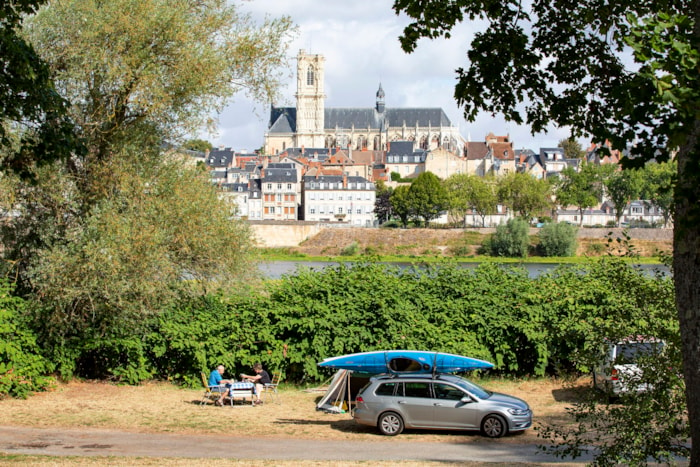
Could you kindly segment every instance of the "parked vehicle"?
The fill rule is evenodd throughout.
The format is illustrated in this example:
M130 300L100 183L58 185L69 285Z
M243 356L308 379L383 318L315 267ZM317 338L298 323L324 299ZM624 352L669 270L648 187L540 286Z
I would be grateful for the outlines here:
M593 371L593 382L595 387L605 392L616 395L632 391L643 391L647 389L646 383L641 382L642 372L638 364L640 357L662 352L665 345L663 341L658 339L635 336L615 342L608 342L604 344L603 358Z
M390 436L398 435L406 428L466 430L479 430L487 437L497 438L512 432L525 430L532 425L532 411L525 401L512 396L489 391L470 381L455 375L438 374L434 376L428 375L385 375L374 377L358 393L353 417L357 423L377 427L382 434Z

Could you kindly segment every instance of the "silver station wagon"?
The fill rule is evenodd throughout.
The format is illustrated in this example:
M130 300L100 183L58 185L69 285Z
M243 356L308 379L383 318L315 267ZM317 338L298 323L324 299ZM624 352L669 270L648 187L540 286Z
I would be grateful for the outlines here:
M398 435L406 428L466 430L479 430L487 437L497 438L512 432L525 430L532 425L532 411L526 402L516 397L489 391L474 383L458 376L439 374L434 376L430 375L395 376L385 375L371 378L369 383L358 393L353 417L356 422L363 425L376 426L382 434L390 436Z

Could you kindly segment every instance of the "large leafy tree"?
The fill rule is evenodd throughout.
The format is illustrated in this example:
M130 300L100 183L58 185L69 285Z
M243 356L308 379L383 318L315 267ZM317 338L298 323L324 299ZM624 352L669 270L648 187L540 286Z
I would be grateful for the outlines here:
M73 135L73 126L66 114L66 102L55 90L47 64L40 58L33 47L21 35L22 18L33 13L43 1L4 1L0 8L0 168L18 174L24 178L32 178L34 168L65 157L77 147Z
M120 0L111 2L71 0L47 4L26 26L27 34L41 57L48 63L58 92L70 101L69 113L84 144L85 152L73 152L64 162L36 170L35 184L18 182L4 185L11 194L3 197L19 215L4 227L5 255L18 269L22 293L33 292L38 304L38 317L44 341L60 351L75 352L61 361L68 373L75 356L111 345L118 356L124 346L138 346L138 336L151 316L168 307L184 295L202 294L244 282L252 273L251 237L246 224L232 219L231 211L217 197L204 172L188 165L170 149L209 121L209 115L237 92L245 92L255 98L266 99L275 96L292 26L287 17L258 23L225 0ZM116 365L139 367L141 356L124 352L125 358ZM115 374L112 368L98 368L98 374ZM137 371L130 381L149 375ZM106 365L105 358L92 363Z
M412 213L415 216L423 220L425 227L428 227L430 221L440 216L441 212L445 211L449 207L448 195L446 190L441 181L436 175L431 172L422 172L410 186L408 194Z
M700 75L700 0L683 0L556 2L537 0L525 4L516 0L498 2L462 0L394 0L394 11L408 15L413 21L406 27L400 39L404 51L413 52L421 38L449 37L452 29L462 21L482 20L474 24L476 32L467 52L468 65L458 69L455 96L468 118L474 118L480 111L503 114L508 120L529 124L534 132L545 130L550 123L571 127L576 135L589 135L596 141L610 141L613 148L631 150L625 165L640 165L650 158L667 159L675 150L678 169L674 193L674 281L681 334L688 408L693 441L691 465L700 465L700 394L696 389L700 384L700 254Z

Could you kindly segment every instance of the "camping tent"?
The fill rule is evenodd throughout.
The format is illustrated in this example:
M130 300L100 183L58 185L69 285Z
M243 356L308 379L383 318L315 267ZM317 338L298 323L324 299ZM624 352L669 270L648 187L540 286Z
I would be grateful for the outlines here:
M344 413L352 410L356 395L369 379L369 375L358 375L349 370L340 369L335 373L326 392L317 405L317 410L321 410L330 413Z

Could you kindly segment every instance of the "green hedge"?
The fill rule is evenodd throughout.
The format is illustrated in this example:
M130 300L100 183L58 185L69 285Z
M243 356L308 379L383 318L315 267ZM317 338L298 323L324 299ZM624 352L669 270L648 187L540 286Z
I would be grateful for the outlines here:
M303 269L267 284L265 292L244 296L210 296L197 300L184 300L179 306L150 316L141 327L144 331L138 335L119 336L105 331L100 339L68 340L40 352L30 331L17 332L19 304L6 294L0 322L5 344L0 377L7 379L7 361L13 362L15 375L19 368L33 377L49 374L54 364L72 362L76 376L98 375L132 384L155 377L199 385L199 371L210 371L217 363L225 364L230 375L249 370L254 362L261 361L268 370L281 371L289 382L319 382L330 375L316 365L325 358L349 353L387 349L419 349L459 353L494 362L496 373L519 376L588 371L603 338L637 334L656 335L675 345L678 339L672 282L668 277L649 275L613 257L580 266L564 266L536 278L530 278L524 268L485 263L472 270L453 263L403 268L373 263L340 264L319 270ZM15 386L2 388L1 393L16 395L26 394ZM49 365L41 355L49 355L62 361ZM41 387L35 378L28 389ZM6 338L10 334L24 337Z

